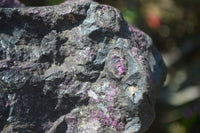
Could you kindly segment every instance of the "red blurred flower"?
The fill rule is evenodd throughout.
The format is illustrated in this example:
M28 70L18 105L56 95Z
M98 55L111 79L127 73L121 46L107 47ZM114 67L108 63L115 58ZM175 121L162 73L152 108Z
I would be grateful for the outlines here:
M148 14L146 18L146 21L149 27L154 28L159 28L161 24L161 22L159 16L158 16L155 14Z

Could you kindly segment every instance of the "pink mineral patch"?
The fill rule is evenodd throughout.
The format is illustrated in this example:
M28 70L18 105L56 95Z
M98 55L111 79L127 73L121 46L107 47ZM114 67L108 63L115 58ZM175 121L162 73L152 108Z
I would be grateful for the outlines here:
M136 56L137 54L137 48L133 47L132 50L133 55Z
M125 73L125 67L121 66L117 69L119 74L120 75L121 75Z
M124 74L126 70L124 66L123 65L123 58L121 56L120 61L121 62L116 64L116 65L118 72L119 76L120 75Z
M106 5L103 6L106 8L108 8L108 6Z
M77 121L76 117L70 114L68 114L67 113L66 118L67 123L69 120L69 122L73 122Z

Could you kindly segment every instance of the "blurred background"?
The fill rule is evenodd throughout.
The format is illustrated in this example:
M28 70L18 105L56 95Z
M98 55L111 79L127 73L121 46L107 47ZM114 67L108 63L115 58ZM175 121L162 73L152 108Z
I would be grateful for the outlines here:
M125 19L132 24L150 35L158 49L161 53L168 68L167 78L163 88L160 91L156 106L156 118L154 122L147 132L148 133L200 133L200 0L94 0L104 4L108 4L119 9L122 13ZM26 6L33 6L56 5L66 0L19 0ZM0 0L5 2L6 0ZM10 0L15 1L17 0Z

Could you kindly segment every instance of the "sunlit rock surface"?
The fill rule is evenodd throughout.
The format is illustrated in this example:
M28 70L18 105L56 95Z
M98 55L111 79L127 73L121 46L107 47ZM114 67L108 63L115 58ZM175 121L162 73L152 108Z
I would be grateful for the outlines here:
M133 133L144 132L150 125L154 119L154 108L157 91L164 81L166 72L166 68L159 53L153 45L150 37L126 22L119 11L115 8L88 0L72 0L57 6L45 7L13 8L0 8L0 132L36 133L44 132L51 133Z

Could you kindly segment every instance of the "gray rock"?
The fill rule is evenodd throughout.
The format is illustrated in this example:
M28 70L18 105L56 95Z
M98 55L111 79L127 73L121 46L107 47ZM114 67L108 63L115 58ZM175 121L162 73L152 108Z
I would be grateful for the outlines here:
M144 132L150 125L154 119L154 106L158 89L162 86L166 73L166 68L159 53L153 45L150 37L143 32L132 26L126 22L119 11L111 6L101 5L95 2L88 0L72 0L57 6L20 8L0 8L0 132L7 132L34 133L46 132L50 133L54 132L61 133L93 133L97 132L116 133L120 132L129 133L135 133Z

